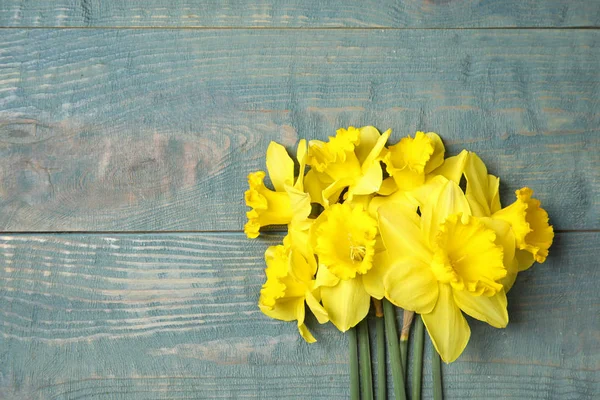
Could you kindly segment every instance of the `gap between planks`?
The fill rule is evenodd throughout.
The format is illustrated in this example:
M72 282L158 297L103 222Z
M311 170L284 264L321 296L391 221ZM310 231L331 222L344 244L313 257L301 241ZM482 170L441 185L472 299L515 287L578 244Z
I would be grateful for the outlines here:
M141 231L0 231L0 236L23 236L28 235L32 236L43 235L151 235L155 234L159 235L166 234L210 234L214 235L227 234L236 235L245 233L240 230L153 230ZM600 229L563 229L559 230L554 230L554 234L577 233L600 233ZM261 232L264 235L271 235L286 234L286 230L273 229Z
M244 27L228 26L224 27L196 26L175 27L171 26L57 26L0 26L0 29L13 30L114 30L284 30L297 31L301 30L305 31L332 30L383 30L396 31L409 30L413 31L424 30L455 30L459 31L474 30L600 30L600 27L592 26L549 27L538 27L534 26L518 27L413 27L377 27L373 26L367 27L304 27L266 26Z

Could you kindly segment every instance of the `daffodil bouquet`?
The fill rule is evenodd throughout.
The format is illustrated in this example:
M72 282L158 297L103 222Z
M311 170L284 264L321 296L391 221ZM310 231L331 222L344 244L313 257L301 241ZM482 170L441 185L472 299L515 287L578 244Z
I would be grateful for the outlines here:
M402 139L396 145L386 146L391 130L381 133L371 125L360 128L339 129L327 142L299 140L294 161L282 145L271 142L266 151L266 166L273 189L265 186L265 172L260 171L249 174L245 200L250 209L244 231L249 238L257 238L262 227L270 225L288 225L282 245L270 246L265 252L266 280L260 292L259 307L266 316L285 321L296 321L300 335L309 343L317 341L305 324L306 304L320 324L330 322L342 332L350 330L366 318L374 298L378 316L382 315L380 300L419 314L440 358L448 363L458 359L470 339L470 329L464 314L501 329L508 325L507 294L519 273L527 269L535 262L545 262L554 233L547 214L529 188L518 189L515 202L502 209L499 196L499 177L489 174L482 160L474 153L464 150L456 156L445 158L445 148L438 134L420 132Z

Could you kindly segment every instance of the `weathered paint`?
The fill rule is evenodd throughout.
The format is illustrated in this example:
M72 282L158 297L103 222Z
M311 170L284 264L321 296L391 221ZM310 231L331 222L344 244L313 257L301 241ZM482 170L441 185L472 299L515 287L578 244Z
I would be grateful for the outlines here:
M0 46L0 227L4 231L204 231L241 230L245 216L243 197L248 172L264 168L264 155L269 141L276 140L291 148L299 138L325 138L341 126L371 124L383 129L394 128L392 142L417 130L436 131L444 138L450 155L466 148L478 152L493 173L500 176L503 203L513 202L515 189L530 185L549 212L557 230L600 229L600 100L599 91L600 31L591 30L326 30L148 30L60 29L56 30L4 30Z

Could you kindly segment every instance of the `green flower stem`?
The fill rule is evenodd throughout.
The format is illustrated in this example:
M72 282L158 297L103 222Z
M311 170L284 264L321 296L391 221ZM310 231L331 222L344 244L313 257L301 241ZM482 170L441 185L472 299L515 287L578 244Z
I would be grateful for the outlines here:
M377 360L377 399L387 399L387 384L386 380L387 376L386 367L385 340L385 330L383 314L383 308L381 300L373 299L376 312L376 330Z
M388 300L384 299L383 301L384 317L386 329L386 334L393 379L395 398L397 400L406 400L406 393L404 379L404 375L401 360L395 314L393 305Z
M434 400L442 400L443 398L442 373L441 368L441 362L440 357L437 351L432 344L432 363L433 385L433 396Z
M348 332L349 349L350 367L350 386L351 400L359 400L360 396L359 385L359 369L358 358L357 339L357 335L356 328L351 328Z
M407 363L408 357L408 343L410 331L414 316L414 312L412 311L404 310L403 317L403 324L400 336L400 346L402 361L403 368L405 380L407 379L407 375L408 367Z
M414 353L412 372L413 370L412 383L412 400L421 400L421 394L422 369L423 361L424 335L424 327L422 319L419 315L416 320L413 334L414 342L413 355Z
M359 358L360 368L360 375L362 394L362 400L373 400L373 394L372 371L370 350L368 322L366 317L358 325Z

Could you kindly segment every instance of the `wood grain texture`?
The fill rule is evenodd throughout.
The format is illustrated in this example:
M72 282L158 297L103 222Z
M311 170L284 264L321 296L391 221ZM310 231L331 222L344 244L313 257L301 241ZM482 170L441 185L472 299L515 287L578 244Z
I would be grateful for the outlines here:
M480 154L492 172L502 177L502 201L513 202L513 190L526 185L532 187L549 211L556 229L600 229L600 74L600 31L485 30L481 31L315 30L290 32L275 30L5 30L0 45L0 229L6 231L64 231L241 230L246 209L242 200L248 172L264 168L264 154L269 141L276 140L291 148L300 137L325 139L341 126L370 124L395 130L392 142L417 130L436 131L444 138L450 155L465 147Z
M60 234L56 235L0 235L0 398L7 400L107 398L114 399L247 398L348 398L347 339L331 325L318 326L313 318L308 322L319 342L308 346L298 335L294 324L271 320L261 314L255 305L264 276L262 255L267 245L276 244L282 237L274 235L250 242L240 234L197 234L107 235ZM600 242L600 233L559 233L549 260L522 274L509 295L510 327L500 331L471 320L472 340L460 360L443 368L446 399L530 398L535 399L592 399L600 389L600 351L597 283L600 269L595 253ZM426 353L423 398L431 398L430 358Z
M5 0L0 3L0 26L15 27L393 27L428 28L432 27L453 28L476 27L576 27L600 25L600 3L596 0L412 0L399 1L355 0L343 1L297 0L262 0L258 1L238 0L224 2L217 0L115 0L109 1L87 0Z

